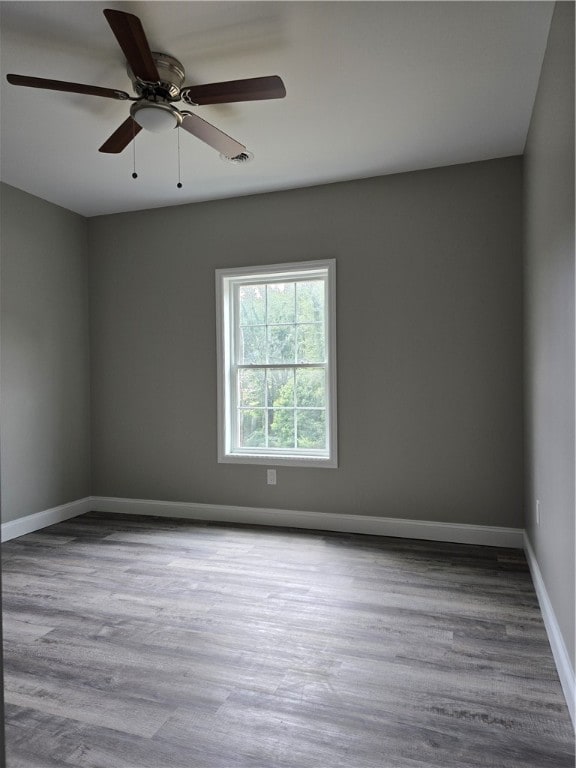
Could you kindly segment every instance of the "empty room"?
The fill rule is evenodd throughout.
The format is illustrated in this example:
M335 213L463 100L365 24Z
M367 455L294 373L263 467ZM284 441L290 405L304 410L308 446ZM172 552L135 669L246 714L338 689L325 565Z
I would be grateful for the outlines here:
M575 757L575 471L574 2L74 2L0 2L0 247L0 438L4 764L10 768L573 768Z

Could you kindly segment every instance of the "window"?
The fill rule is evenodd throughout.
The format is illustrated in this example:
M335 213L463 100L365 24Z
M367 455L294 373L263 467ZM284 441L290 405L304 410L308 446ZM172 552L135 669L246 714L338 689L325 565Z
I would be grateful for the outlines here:
M336 467L336 409L335 260L258 267L216 270L218 341L218 434L220 462Z

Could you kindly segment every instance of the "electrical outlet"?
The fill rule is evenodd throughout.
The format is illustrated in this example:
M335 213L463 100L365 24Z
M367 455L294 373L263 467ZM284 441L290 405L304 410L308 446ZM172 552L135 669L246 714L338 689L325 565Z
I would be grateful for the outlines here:
M539 526L540 524L540 502L537 498L536 503L536 525Z
M274 469L268 469L267 472L267 484L270 485L276 485L277 480L276 479L276 470Z

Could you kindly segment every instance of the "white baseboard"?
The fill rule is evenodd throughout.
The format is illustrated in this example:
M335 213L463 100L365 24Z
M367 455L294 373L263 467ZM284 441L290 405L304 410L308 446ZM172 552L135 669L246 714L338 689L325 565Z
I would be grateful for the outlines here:
M562 687L573 724L576 729L576 679L574 670L552 605L533 549L527 534L524 533L524 549L531 573L545 626L557 669Z
M371 516L207 504L188 502L171 502L111 497L90 496L85 498L4 523L1 527L1 540L6 541L91 511L170 517L197 520L300 528L430 540L516 548L523 548L523 529L413 520L397 518L383 518Z
M169 502L108 497L92 497L92 509L103 512L133 514L211 521L301 528L429 540L518 548L523 546L523 529L435 522L357 515L220 505L180 502Z
M87 512L91 510L93 503L91 497L86 497L81 499L62 505L25 516L12 521L2 523L1 528L1 541L4 542L63 521Z

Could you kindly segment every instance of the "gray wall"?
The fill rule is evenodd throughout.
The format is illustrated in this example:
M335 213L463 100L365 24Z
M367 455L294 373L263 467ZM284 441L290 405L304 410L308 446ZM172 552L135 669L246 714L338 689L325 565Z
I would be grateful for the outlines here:
M2 470L2 518L5 522L86 496L90 493L87 244L86 221L78 215L2 183L0 192L1 216L1 329L2 335L0 373L0 447Z
M100 495L286 508L508 526L523 526L521 158L507 159L249 197L89 219L91 308L93 493ZM279 468L277 486L266 486L264 467L217 465L214 268L331 257L338 261L339 469Z
M525 161L525 223L526 353L527 495L526 526L554 609L574 664L575 543L574 450L574 343L574 263L574 5L561 2L556 4L526 148ZM540 501L541 522L538 527L535 517L535 499Z

